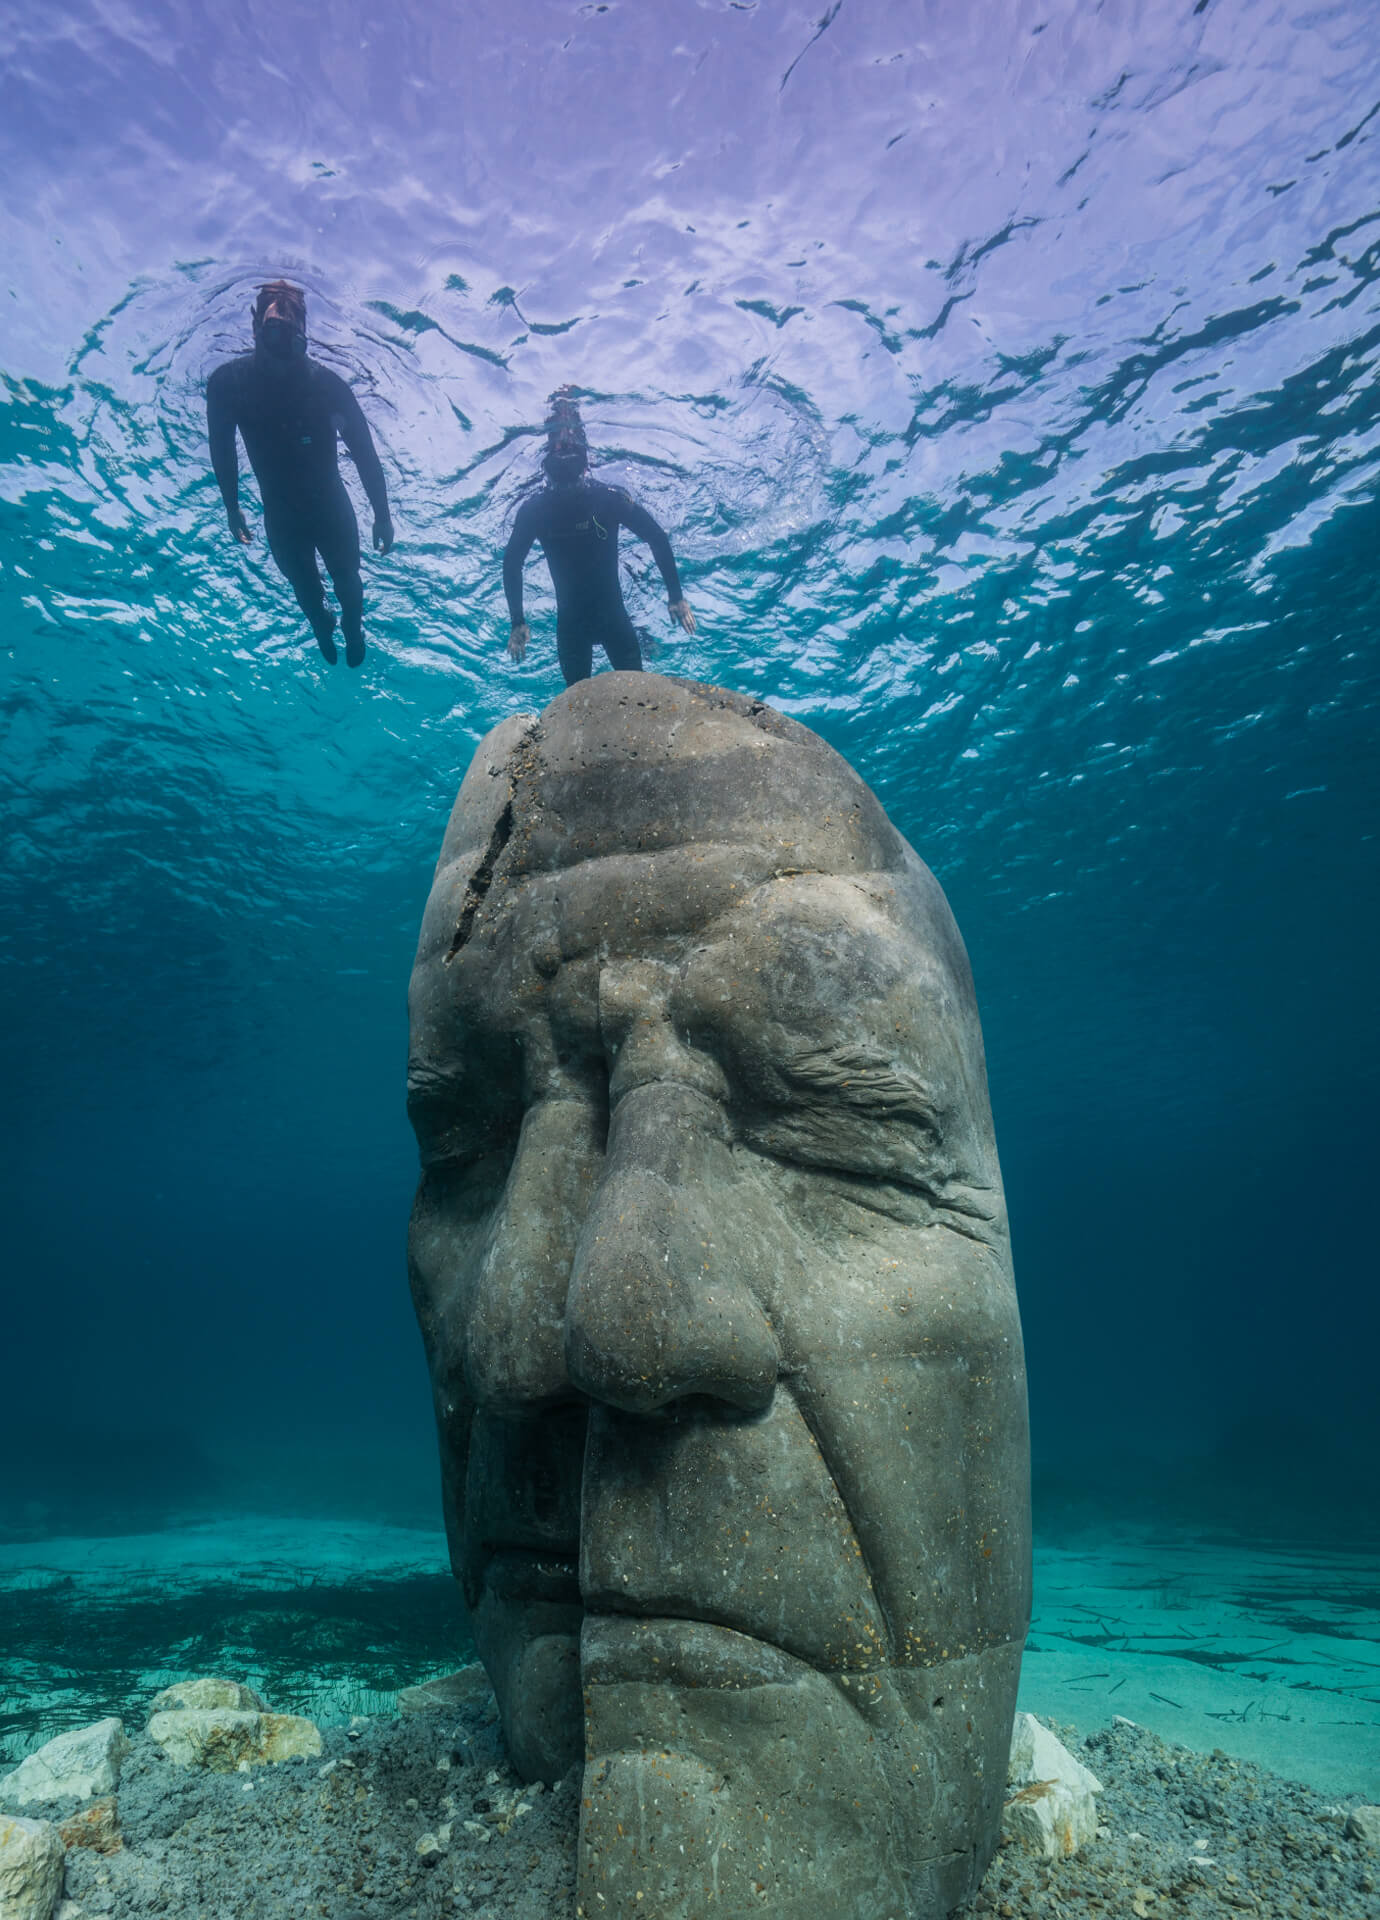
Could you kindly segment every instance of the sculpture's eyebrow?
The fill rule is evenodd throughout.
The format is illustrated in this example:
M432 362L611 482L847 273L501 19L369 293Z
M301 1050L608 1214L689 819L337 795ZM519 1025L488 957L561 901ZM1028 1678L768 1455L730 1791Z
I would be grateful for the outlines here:
M930 1127L938 1127L940 1117L939 1106L921 1081L880 1050L862 1043L844 1044L799 1051L775 1063L775 1071L789 1092L809 1096L825 1095L878 1117L906 1120Z

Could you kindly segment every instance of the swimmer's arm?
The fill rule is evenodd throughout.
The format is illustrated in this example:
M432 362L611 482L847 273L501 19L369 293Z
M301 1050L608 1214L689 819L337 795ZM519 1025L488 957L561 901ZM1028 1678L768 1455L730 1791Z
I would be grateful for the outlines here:
M511 625L514 629L524 625L523 567L537 536L536 515L532 510L536 502L528 501L519 509L502 559L502 579Z
M509 655L518 664L525 658L530 632L523 611L523 568L528 554L537 537L537 521L536 502L528 500L519 510L503 554L502 571L503 584L510 617Z
M384 474L367 421L353 393L344 381L337 378L332 410L338 419L341 437L354 462L374 514L373 543L382 552L387 553L393 544L393 531Z
M688 632L695 632L695 618L684 595L669 538L665 531L648 511L625 494L620 496L619 515L622 524L648 544L666 587L669 610L673 618Z
M220 377L222 370L218 369L207 382L207 432L212 469L221 492L231 533L242 544L249 544L251 536L239 504L239 477L236 438L237 421L228 380Z

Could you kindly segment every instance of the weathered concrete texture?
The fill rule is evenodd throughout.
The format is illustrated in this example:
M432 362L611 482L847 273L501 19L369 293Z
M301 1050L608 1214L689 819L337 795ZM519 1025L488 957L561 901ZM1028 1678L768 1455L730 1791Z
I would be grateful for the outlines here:
M482 743L458 794L427 906L412 983L409 1099L424 1164L409 1240L413 1292L432 1370L451 1551L518 1771L548 1781L586 1752L579 1888L589 1913L738 1914L941 1917L970 1894L996 1842L1029 1594L1028 1474L1023 1359L975 998L963 946L938 886L848 766L810 732L744 696L654 676L605 675L571 689L541 715L510 718Z
M113 1791L118 1784L121 1765L129 1745L120 1719L114 1717L59 1735L22 1761L18 1768L0 1780L0 1792L12 1805L22 1806L75 1797L84 1798Z

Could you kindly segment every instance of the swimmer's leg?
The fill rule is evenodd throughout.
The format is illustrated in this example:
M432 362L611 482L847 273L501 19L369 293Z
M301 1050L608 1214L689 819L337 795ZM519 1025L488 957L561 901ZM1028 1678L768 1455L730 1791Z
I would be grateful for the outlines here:
M321 652L328 663L334 664L338 656L333 637L334 617L325 604L323 584L316 564L316 548L310 527L295 519L270 518L265 514L265 534L273 559L291 586L299 606L310 624Z
M563 628L558 621L557 641L558 659L567 687L591 676L593 669L593 637L588 627L574 630Z
M636 630L629 621L625 626L616 626L604 629L603 646L613 669L619 671L643 671L643 666L638 635Z
M325 503L318 525L317 547L329 573L340 605L342 632L346 642L346 659L349 666L358 667L364 659L365 647L362 631L363 588L360 572L360 546L357 520L349 498L342 485L336 495Z

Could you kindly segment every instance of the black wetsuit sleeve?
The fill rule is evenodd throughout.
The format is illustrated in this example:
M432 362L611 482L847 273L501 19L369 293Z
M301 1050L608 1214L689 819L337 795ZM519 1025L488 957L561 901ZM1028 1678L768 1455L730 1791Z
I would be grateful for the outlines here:
M376 518L389 518L389 512L384 474L367 422L356 398L346 383L337 376L332 381L331 409L338 417L341 437L352 458Z
M538 527L537 502L529 499L519 510L503 554L502 571L503 583L511 624L517 625L523 622L523 568L527 557L537 537Z
M626 495L620 494L619 515L622 524L632 533L648 543L665 585L669 601L673 603L683 598L683 592L668 535L648 511Z
M232 376L228 367L215 369L208 381L206 393L208 438L211 463L228 515L232 515L238 510L239 498L238 454L236 444L237 417L234 402Z

